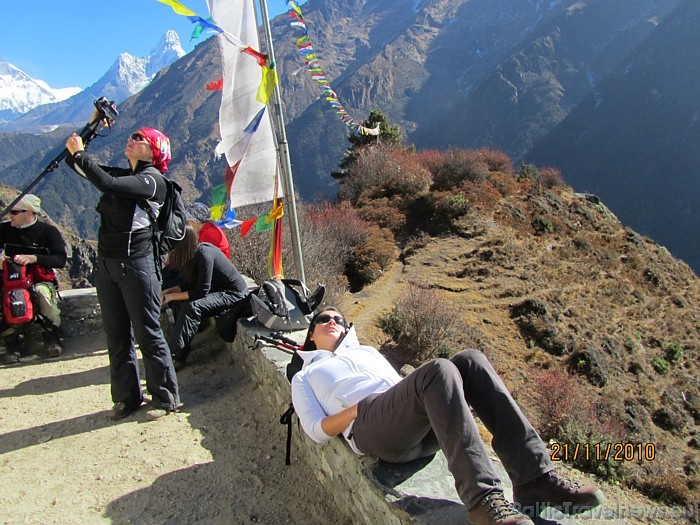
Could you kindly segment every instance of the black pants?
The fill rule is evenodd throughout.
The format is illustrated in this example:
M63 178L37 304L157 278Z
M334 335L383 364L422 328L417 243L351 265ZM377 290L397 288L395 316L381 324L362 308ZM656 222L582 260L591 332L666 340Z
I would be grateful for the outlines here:
M174 330L169 342L170 349L175 357L180 360L186 360L190 351L190 344L198 329L202 319L218 316L231 309L238 308L248 303L248 292L232 291L210 292L203 298L182 302L180 308Z
M110 365L111 389L113 402L122 402L129 406L138 406L143 400L134 341L134 336L142 352L146 376L146 385L155 406L173 411L180 403L178 384L169 349L160 326L160 302L161 284L156 272L154 257L142 257L119 259L98 257L96 276L97 293L102 312L103 327L106 334Z

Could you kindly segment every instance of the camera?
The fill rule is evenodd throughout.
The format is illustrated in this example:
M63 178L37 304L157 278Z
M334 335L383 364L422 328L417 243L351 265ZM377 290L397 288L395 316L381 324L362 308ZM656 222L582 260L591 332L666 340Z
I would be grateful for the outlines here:
M100 98L94 101L94 105L102 117L111 121L115 121L118 115L118 112L116 106L115 101L110 101L104 97L100 97Z

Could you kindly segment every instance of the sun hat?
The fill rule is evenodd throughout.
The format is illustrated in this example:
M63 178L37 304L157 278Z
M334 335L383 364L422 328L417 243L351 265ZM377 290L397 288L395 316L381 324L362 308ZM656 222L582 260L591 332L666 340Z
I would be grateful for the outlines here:
M13 207L13 209L31 211L37 214L41 213L41 199L37 196L33 194L26 194Z

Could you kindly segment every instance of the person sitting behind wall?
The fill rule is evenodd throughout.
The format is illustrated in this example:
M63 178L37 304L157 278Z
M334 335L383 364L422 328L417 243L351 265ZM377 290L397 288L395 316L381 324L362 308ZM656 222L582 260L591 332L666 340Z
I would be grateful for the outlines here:
M237 269L219 248L209 243L199 243L194 229L188 225L184 238L170 253L170 264L184 280L184 284L175 286L163 291L161 298L161 304L168 304L175 301L182 302L179 308L176 323L169 340L169 344L176 370L181 370L185 365L191 349L190 344L203 319L217 316L234 308L242 308L248 304L248 290L247 283Z
M406 462L430 456L443 449L459 495L468 510L468 520L471 525L533 525L532 521L505 498L503 487L481 438L470 409L470 405L492 435L492 445L512 481L515 501L529 514L538 514L542 505L555 506L568 513L582 512L600 504L605 497L595 485L582 486L559 475L555 472L545 445L520 410L500 378L483 353L476 350L464 350L447 359L433 359L403 378L375 348L359 344L355 331L338 309L327 306L313 317L300 356L303 360L302 369L293 376L291 383L293 405L305 432L313 441L322 444L341 434L356 453L370 455L391 463Z
M26 194L12 208L9 213L10 220L0 224L0 251L4 251L5 258L26 267L31 276L37 296L39 313L44 318L43 335L46 353L50 357L60 356L63 352L58 329L61 323L56 278L54 268L59 269L65 267L67 259L65 242L58 229L54 226L38 220L41 210L41 198L32 194ZM9 364L18 362L21 356L15 340L8 343L8 352L5 357L5 362Z

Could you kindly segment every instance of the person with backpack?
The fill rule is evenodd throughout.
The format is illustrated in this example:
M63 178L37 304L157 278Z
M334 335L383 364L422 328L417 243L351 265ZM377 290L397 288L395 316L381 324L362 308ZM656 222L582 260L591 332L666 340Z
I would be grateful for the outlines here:
M179 388L170 352L159 322L161 286L160 273L160 248L156 240L158 232L150 215L158 216L168 193L168 187L163 175L167 170L171 157L170 142L167 136L154 128L140 128L129 136L124 153L128 160L129 169L101 165L86 152L81 137L74 133L67 139L66 148L70 154L66 160L68 165L102 192L97 208L100 218L98 238L98 253L95 275L98 299L102 312L103 327L106 334L110 365L111 392L114 405L108 414L111 419L118 420L137 410L143 402L134 336L143 354L147 388L152 397L152 409L146 413L146 419L155 420L177 410L180 404ZM97 112L91 121L100 118Z
M50 357L59 357L63 351L59 334L59 328L61 324L56 275L54 269L64 268L67 260L65 241L56 226L38 220L41 210L41 198L32 194L26 194L9 210L10 220L0 224L0 248L5 258L3 274L10 271L7 267L12 263L21 267L19 271L24 273L28 296L34 295L38 312L46 354ZM7 364L17 363L21 356L21 349L16 336L20 335L16 332L6 338L7 352L4 359ZM9 312L5 312L4 324L15 324L8 317ZM38 316L33 315L26 323L36 320Z
M247 283L233 264L218 247L208 243L199 243L197 234L192 227L188 226L183 240L170 253L169 264L182 278L184 283L165 290L162 295L162 304L181 302L177 309L178 315L169 343L172 352L176 370L181 370L185 365L191 349L190 344L196 334L203 319L218 316L233 309L242 312L249 306ZM235 324L237 317L228 315L227 322Z
M359 344L354 328L337 308L325 307L313 317L300 356L304 364L291 380L293 406L305 432L313 441L323 444L341 433L355 453L370 455L391 463L405 462L429 456L443 449L459 495L468 510L468 522L473 525L533 525L532 520L518 510L504 495L503 486L492 464L471 413L470 405L493 436L492 445L513 483L514 499L523 511L538 513L544 505L555 506L568 513L582 512L600 504L604 498L600 489L592 485L582 486L561 476L554 471L546 446L524 416L484 354L476 350L464 350L447 359L433 359L403 378L375 348Z

